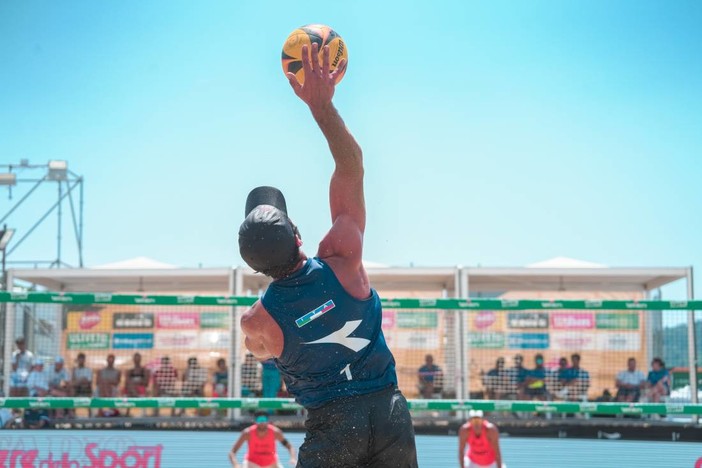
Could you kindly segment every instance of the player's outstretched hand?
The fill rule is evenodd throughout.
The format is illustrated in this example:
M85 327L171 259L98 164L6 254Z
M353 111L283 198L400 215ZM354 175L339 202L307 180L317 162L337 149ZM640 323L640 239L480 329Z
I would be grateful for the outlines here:
M297 461L296 458L290 458L289 462L291 466L295 466L297 465Z
M313 43L311 47L311 58L310 55L310 48L306 45L302 45L302 60L304 75L304 84L300 84L293 73L287 73L286 75L296 95L308 105L312 110L321 109L330 104L334 94L337 76L343 74L347 64L343 58L335 70L330 72L330 55L329 46L324 46L322 52L322 63L321 68L317 59L319 51L317 43Z

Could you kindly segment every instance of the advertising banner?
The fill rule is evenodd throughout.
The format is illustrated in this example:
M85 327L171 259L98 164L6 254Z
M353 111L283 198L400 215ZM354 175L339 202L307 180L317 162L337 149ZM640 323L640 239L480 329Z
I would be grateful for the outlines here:
M438 320L436 312L397 312L396 315L397 326L400 328L437 328Z
M641 351L641 335L637 332L610 332L602 332L597 335L597 348L604 351Z
M639 330L639 317L638 313L598 313L596 316L596 326L598 329L621 330Z
M194 312L163 312L157 314L157 328L164 329L190 329L190 330L199 328L200 322L200 317L198 313Z
M410 332L406 331L399 331L393 334L393 347L397 349L410 349L415 350L419 349L426 350L439 348L439 338L436 333L427 331L414 331Z
M549 349L549 333L509 333L508 338L508 347L511 349Z
M200 327L204 329L230 329L230 314L226 312L204 312L200 314Z
M197 331L189 330L184 330L179 332L159 332L155 334L155 348L160 350L173 349L181 350L198 348L199 342Z
M231 332L215 331L209 331L207 332L201 332L199 336L199 348L204 349L224 349L228 350L231 346Z
M475 331L501 331L504 326L504 320L505 314L500 312L490 311L478 311L469 313L470 321L470 330Z
M576 332L578 333L560 331L551 333L550 340L550 346L552 350L574 351L593 350L597 349L597 344L596 333L590 332Z
M592 329L595 327L595 320L592 313L551 313L551 324L553 329L567 329L571 330Z
M66 348L72 350L108 349L110 344L110 337L109 333L68 333L67 335Z
M113 340L112 349L152 349L154 346L154 337L153 333L113 333Z
M468 337L470 348L493 349L497 349L504 348L506 342L504 333L496 332L469 332Z
M154 313L127 313L115 312L113 315L113 329L152 329L154 326Z
M383 310L382 315L382 330L386 330L394 328L396 321L396 311L387 311Z
M511 313L508 313L508 327L514 329L549 329L549 321L548 314L544 313L531 312L515 312Z
M86 311L70 311L67 315L67 331L86 332L96 332L111 331L111 320L110 313L106 311L88 310Z

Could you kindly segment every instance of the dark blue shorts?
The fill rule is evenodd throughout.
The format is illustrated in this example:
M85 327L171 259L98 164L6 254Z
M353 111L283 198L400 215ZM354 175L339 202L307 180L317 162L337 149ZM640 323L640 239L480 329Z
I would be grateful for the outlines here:
M305 426L307 431L304 443L300 446L297 468L383 467L388 468L417 468L417 461L413 425L405 398L395 386L375 393L336 400L320 408L309 410Z

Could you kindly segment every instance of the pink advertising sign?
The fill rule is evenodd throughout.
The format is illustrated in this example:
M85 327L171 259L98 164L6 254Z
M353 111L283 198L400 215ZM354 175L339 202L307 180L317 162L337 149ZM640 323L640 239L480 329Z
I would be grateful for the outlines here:
M396 318L395 311L383 311L382 314L382 329L386 330L389 329L393 328L395 326Z
M157 314L157 328L168 329L195 329L199 328L199 314L192 312L169 312L167 313L161 313Z
M473 316L473 325L475 329L480 330L490 328L497 321L497 317L495 312L491 311L481 311L474 315Z
M551 313L551 324L553 329L593 329L595 326L595 320L592 313Z

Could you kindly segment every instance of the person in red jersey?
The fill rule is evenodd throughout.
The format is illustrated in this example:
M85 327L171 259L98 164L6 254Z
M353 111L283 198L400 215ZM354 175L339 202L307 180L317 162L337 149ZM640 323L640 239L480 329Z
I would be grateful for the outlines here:
M469 421L460 427L459 434L459 466L462 468L507 468L502 463L502 458L499 443L499 432L496 426L484 419L484 415L482 410L469 410Z
M256 415L256 424L244 429L229 454L230 461L235 468L242 466L237 462L236 453L240 449L244 442L248 442L248 451L244 458L243 464L243 468L278 468L283 467L279 462L275 446L276 439L290 451L290 464L294 466L297 463L294 448L284 436L281 430L268 422L268 417L266 413L261 412Z

